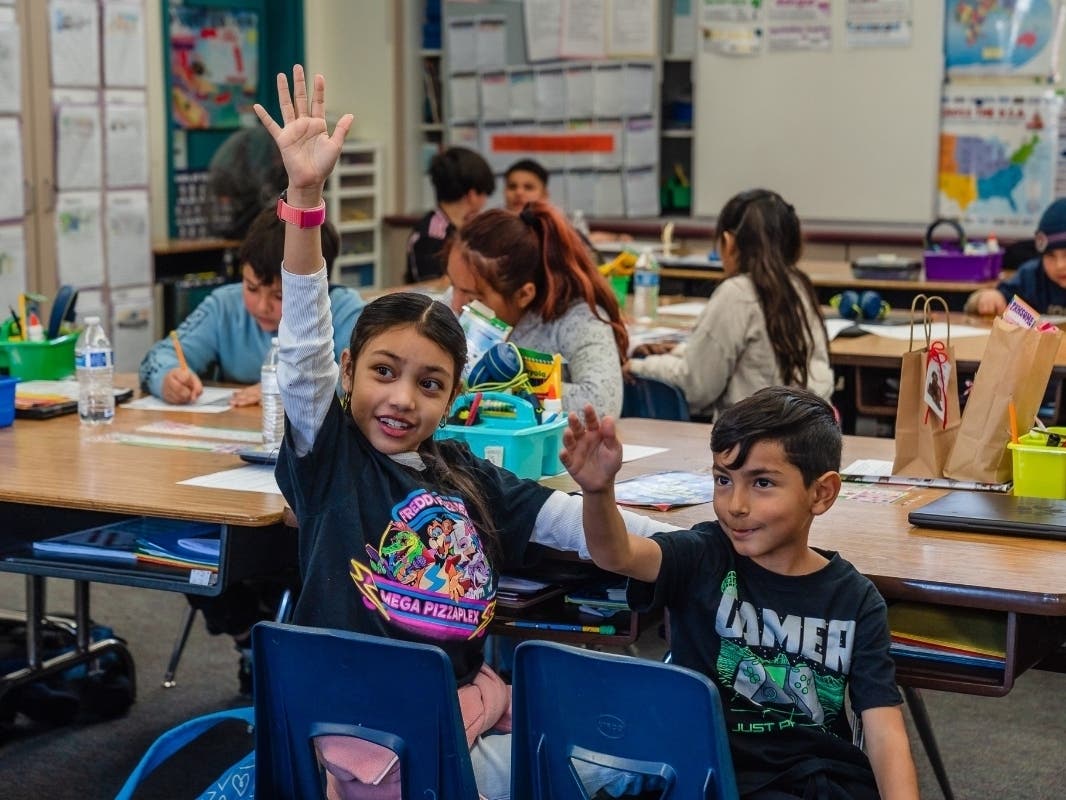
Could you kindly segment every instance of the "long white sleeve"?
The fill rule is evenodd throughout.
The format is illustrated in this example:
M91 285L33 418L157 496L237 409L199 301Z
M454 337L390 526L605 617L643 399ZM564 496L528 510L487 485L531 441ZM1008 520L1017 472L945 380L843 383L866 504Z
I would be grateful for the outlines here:
M577 552L582 559L590 559L585 539L582 520L582 497L556 490L542 506L537 516L530 541L558 550ZM659 531L678 530L678 526L666 523L620 508L627 530L635 535L647 537Z
M281 265L283 312L278 334L280 348L278 371L279 387L296 454L301 456L309 452L335 394L339 369L334 360L333 324L328 289L328 275L325 267L312 275L298 275L289 272Z

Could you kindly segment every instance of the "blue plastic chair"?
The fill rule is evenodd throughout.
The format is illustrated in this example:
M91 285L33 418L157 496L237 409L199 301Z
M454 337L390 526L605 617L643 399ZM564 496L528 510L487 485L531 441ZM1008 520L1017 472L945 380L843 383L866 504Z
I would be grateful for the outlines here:
M621 417L634 417L653 418L663 420L690 421L690 414L687 402L681 390L674 385L656 379L633 376L633 383L628 382L624 383L624 390Z
M706 676L678 666L540 641L526 641L516 648L513 690L512 800L588 800L589 796L571 762L571 757L616 769L659 776L665 785L661 798L735 800L738 796L718 690Z
M328 734L354 736L388 747L399 756L403 798L449 798L474 800L478 797L460 712L452 665L441 648L335 630L262 622L253 628L256 770L256 786L261 797L313 798L325 797L324 782L314 750L313 737Z

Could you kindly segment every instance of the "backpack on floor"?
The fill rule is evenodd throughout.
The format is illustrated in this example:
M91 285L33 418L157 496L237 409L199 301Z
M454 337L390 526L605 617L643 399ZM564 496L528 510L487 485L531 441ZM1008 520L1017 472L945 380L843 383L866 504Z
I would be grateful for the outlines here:
M18 712L36 722L58 725L80 720L87 721L114 718L126 713L135 698L135 677L126 662L114 653L105 652L93 663L77 664L63 671L11 689L0 695L0 724L12 723ZM26 623L18 620L0 620L0 674L6 674L26 667ZM54 617L42 625L42 660L46 661L77 648L73 622ZM116 637L112 629L103 625L91 624L91 638L94 642Z

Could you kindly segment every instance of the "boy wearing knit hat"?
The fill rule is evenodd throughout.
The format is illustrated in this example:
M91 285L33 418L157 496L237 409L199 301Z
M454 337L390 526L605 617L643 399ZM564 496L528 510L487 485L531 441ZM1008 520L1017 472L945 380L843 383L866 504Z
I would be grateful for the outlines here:
M1040 314L1066 315L1066 197L1056 199L1043 213L1034 238L1035 250L1042 255L1023 263L1011 277L1000 282L996 288L978 290L968 298L965 308L967 312L985 315L997 315L1004 311L1010 299L1017 294Z

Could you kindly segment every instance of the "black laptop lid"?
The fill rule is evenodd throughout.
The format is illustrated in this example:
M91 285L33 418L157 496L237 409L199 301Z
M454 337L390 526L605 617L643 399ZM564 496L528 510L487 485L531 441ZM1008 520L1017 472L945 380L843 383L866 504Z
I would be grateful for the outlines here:
M1019 497L1013 495L984 492L953 491L909 513L908 519L911 524L923 527L984 533L1056 539L1066 541L1066 500L1045 498Z

